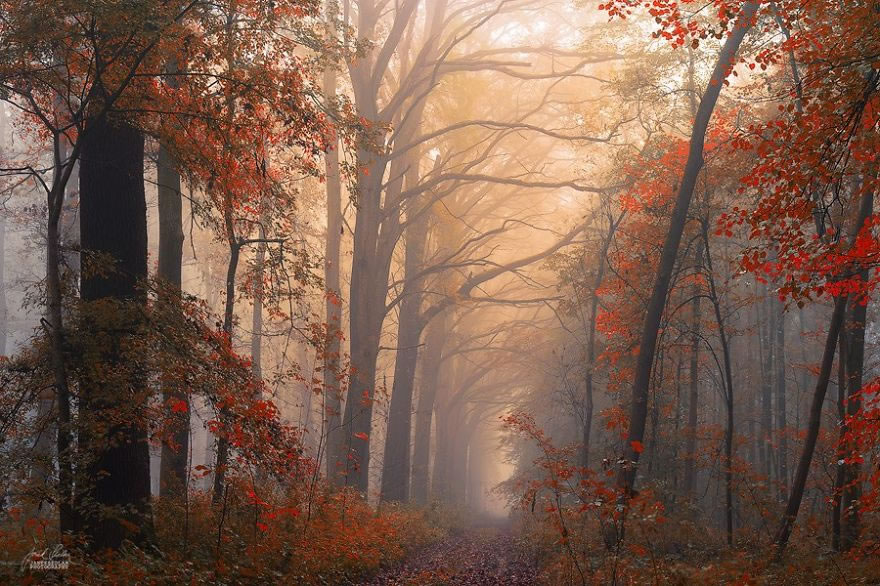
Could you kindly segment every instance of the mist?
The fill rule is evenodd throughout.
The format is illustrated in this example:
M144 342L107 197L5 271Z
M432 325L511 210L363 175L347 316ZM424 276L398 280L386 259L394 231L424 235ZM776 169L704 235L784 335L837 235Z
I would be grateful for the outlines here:
M142 0L137 3L0 1L0 532L3 581L32 583L413 584L872 583L879 580L877 322L874 300L880 245L876 212L879 81L875 7L819 3L588 3L577 0Z

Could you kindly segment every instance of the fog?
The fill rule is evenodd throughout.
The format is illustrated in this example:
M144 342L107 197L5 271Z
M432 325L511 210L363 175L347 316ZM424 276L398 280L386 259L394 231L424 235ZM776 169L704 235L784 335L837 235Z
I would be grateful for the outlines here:
M67 547L83 582L123 583L163 573L176 581L389 584L422 576L492 584L700 582L708 560L719 558L719 583L779 578L770 560L810 560L807 584L876 576L877 568L863 562L877 536L876 257L877 42L865 15L842 26L820 6L608 2L598 7L578 0L246 0L190 3L146 0L138 4L0 2L0 458L2 535L11 535L7 562L32 548ZM106 548L143 573L115 574L125 563L98 568L79 562ZM495 568L486 582L475 581L480 566Z

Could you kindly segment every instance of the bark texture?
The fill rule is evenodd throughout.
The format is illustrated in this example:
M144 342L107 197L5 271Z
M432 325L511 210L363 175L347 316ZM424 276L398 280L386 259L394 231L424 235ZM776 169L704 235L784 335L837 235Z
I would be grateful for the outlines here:
M96 353L97 367L84 373L80 391L80 448L88 459L87 475L80 477L81 483L88 482L80 504L86 515L85 528L94 549L118 548L126 538L141 542L150 532L150 477L147 432L142 420L146 406L146 376L142 368L131 360L147 296L139 283L147 276L147 232L143 166L144 140L140 132L129 126L101 117L88 122L83 139L80 175L81 243L85 251L81 291L83 301L92 303L86 318L91 337L89 351Z
M160 145L157 164L157 178L159 229L158 277L161 282L160 304L173 316L182 318L180 307L183 244L181 180L172 155L164 145ZM183 403L186 407L185 411L178 408L173 410L173 428L170 435L172 446L167 441L162 443L160 474L160 495L180 494L187 485L187 468L189 449L189 402L187 394L162 378L162 398L167 410L172 404Z

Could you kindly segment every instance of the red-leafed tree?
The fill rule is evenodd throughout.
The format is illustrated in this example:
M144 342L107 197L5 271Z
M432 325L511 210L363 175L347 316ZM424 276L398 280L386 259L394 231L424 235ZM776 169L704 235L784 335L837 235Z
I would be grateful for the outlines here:
M231 246L242 246L254 231L260 211L252 202L272 198L289 210L292 194L278 187L278 176L266 164L270 151L283 149L290 156L288 169L313 170L315 155L324 149L325 123L311 98L308 68L294 54L307 33L303 20L318 7L312 2L233 1L228 3L146 2L135 11L125 4L66 2L38 6L28 2L3 2L0 41L7 49L1 62L3 99L18 114L19 130L35 147L14 161L4 161L4 175L20 174L42 186L48 201L47 330L58 409L59 504L62 530L69 531L84 523L95 547L117 547L125 537L147 535L149 486L146 409L149 393L144 365L119 362L127 345L137 343L137 333L147 299L142 280L147 276L146 217L143 176L145 134L155 136L171 151L180 170L209 196L207 202L222 214ZM95 344L93 365L72 379L67 365L59 227L65 190L77 162L81 165L81 215L84 271L81 289L87 327ZM75 453L71 437L79 429L79 453ZM71 494L77 472L77 497ZM294 34L276 34L281 28Z

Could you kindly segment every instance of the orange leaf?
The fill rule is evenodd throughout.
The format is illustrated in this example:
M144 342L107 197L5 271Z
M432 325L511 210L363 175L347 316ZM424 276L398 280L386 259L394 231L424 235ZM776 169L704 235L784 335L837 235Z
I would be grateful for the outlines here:
M635 453L640 454L643 452L644 448L642 442L641 442L637 440L634 440L630 442L632 448Z
M369 438L367 434L363 432L361 432L354 434L354 437L366 441L368 441Z

